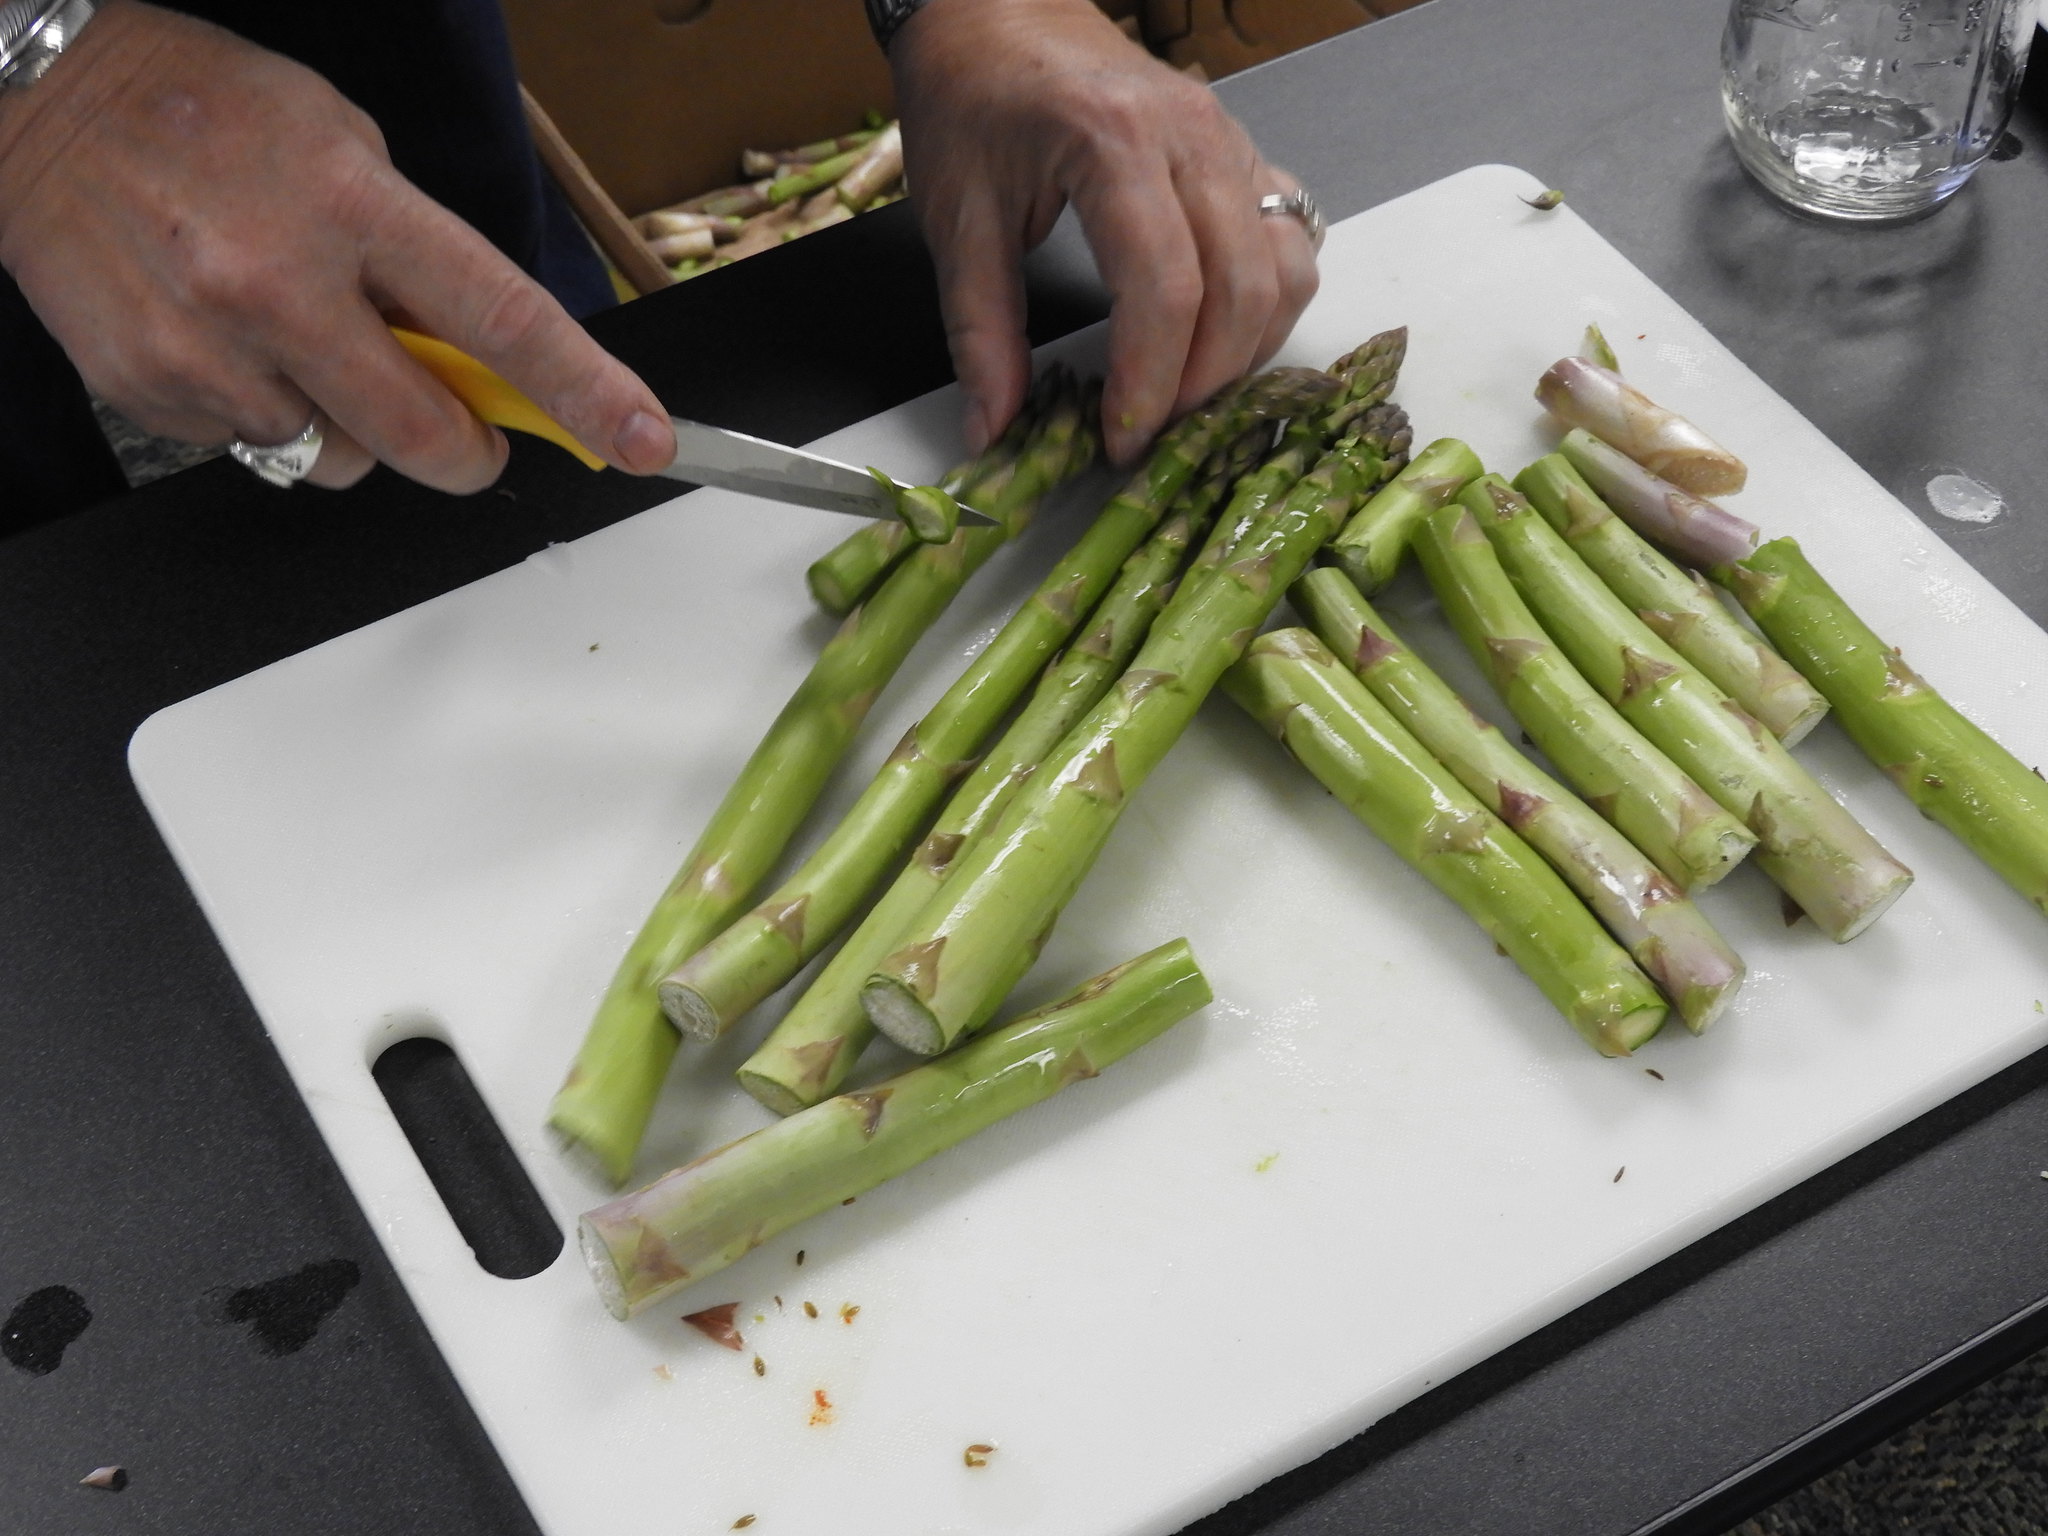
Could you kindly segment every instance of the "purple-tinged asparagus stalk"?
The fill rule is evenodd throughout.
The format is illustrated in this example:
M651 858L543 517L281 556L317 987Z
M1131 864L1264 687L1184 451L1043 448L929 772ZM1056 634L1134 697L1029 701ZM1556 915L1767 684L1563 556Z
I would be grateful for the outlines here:
M1636 531L1686 564L1708 570L1740 561L1757 548L1762 536L1757 526L1657 475L1586 430L1573 430L1561 441L1559 450L1604 502Z
M1587 430L1656 474L1698 496L1733 494L1746 484L1747 466L1685 419L1652 401L1614 372L1580 356L1561 359L1538 381L1537 400L1568 427Z

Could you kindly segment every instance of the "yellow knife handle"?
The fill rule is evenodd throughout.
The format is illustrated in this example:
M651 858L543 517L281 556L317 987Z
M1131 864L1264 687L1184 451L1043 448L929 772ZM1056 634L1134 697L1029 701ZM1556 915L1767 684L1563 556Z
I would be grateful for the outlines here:
M606 468L606 462L583 445L522 392L479 361L449 343L393 325L391 332L405 350L483 422L541 437L565 449L594 471Z

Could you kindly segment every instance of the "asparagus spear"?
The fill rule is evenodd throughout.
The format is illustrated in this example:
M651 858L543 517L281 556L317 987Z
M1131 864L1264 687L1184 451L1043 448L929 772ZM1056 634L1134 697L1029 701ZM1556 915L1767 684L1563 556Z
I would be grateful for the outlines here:
M1709 570L1742 559L1755 549L1761 535L1755 525L1661 478L1588 432L1576 429L1564 436L1559 451L1612 510L1640 533L1690 565Z
M1519 593L1580 672L1621 714L1757 835L1759 867L1829 936L1843 943L1860 933L1902 894L1913 878L1765 729L1646 627L1503 479L1490 475L1467 488L1459 500L1480 523Z
M741 1139L583 1216L579 1227L582 1251L606 1307L619 1319L725 1267L778 1232L878 1185L1015 1112L1101 1070L1209 1002L1212 994L1185 940L1175 940L1087 982L1062 1002L1016 1019L958 1050L870 1088L825 1101Z
M1788 747L1802 739L1827 712L1826 699L1765 642L1729 612L1703 577L1680 569L1613 513L1562 455L1552 454L1527 467L1514 484L1624 603L1660 637Z
M1363 594L1376 594L1392 579L1419 523L1433 511L1449 502L1466 483L1483 472L1479 459L1465 444L1453 439L1439 439L1424 449L1396 479L1377 492L1347 523L1331 545L1329 555Z
M1535 398L1568 427L1587 430L1650 471L1698 496L1732 494L1743 489L1747 474L1745 464L1684 418L1656 404L1611 370L1583 357L1562 358L1538 381Z
M828 611L841 617L852 609L915 542L901 521L874 520L863 525L807 568L807 582L814 598ZM1066 369L1055 367L1042 372L1020 410L989 454L1011 455L1059 393L1071 388ZM957 501L965 465L940 483ZM1097 399L1092 385L1082 405L1090 420Z
M1001 524L963 530L945 545L924 546L892 572L872 601L847 618L730 789L678 875L663 894L610 981L563 1088L550 1106L549 1123L570 1147L582 1150L616 1182L625 1178L677 1046L677 1035L661 1015L655 983L735 917L803 819L875 698L920 636L970 576L1001 543L1023 527L1041 496L1094 458L1096 441L1071 391L1015 457L986 456L970 479L978 502Z
M1581 795L1685 891L1699 890L1724 877L1753 847L1756 838L1633 728L1571 666L1516 593L1478 522L1465 507L1455 502L1429 514L1416 530L1413 548L1454 629L1531 739Z
M794 199L805 197L831 186L861 161L866 152L865 147L857 147L812 164L802 171L780 176L771 181L765 193L769 206L779 206Z
M1672 1002L1681 1020L1695 1033L1703 1032L1735 997L1744 975L1743 964L1697 908L1647 857L1573 793L1518 752L1401 641L1340 570L1326 567L1306 574L1289 595L1319 635L1402 725L1478 799L1550 863Z
M1795 540L1783 537L1766 544L1738 565L1716 573L1768 636L1822 689L1851 738L1925 814L1947 828L2033 905L2048 914L2048 784L1944 699L1871 630L1809 564Z
M911 732L825 843L765 901L661 980L661 1006L679 1027L705 1038L717 1038L743 1013L786 982L849 920L885 873L908 851L947 789L1057 648L1068 638L1213 448L1233 440L1261 417L1290 414L1300 397L1319 398L1336 386L1327 376L1304 370L1285 370L1244 384L1168 431L1125 491L1112 499L1029 599Z
M1124 805L1181 734L1221 674L1238 659L1281 595L1333 530L1356 492L1356 476L1344 454L1332 449L1275 510L1261 517L1238 544L1235 556L1200 580L1184 582L1118 684L1046 759L994 828L964 857L862 990L863 1005L879 1029L909 1049L932 1055L990 1017L1029 965L1046 934L1101 850Z
M1257 434L1248 434L1207 473L1203 484L1183 492L1183 503L1129 559L1076 642L1050 667L1016 720L960 787L893 883L833 958L737 1074L742 1086L767 1107L786 1115L835 1093L875 1033L859 999L866 977L897 945L898 937L935 892L951 865L995 820L1045 756L1113 684L1169 596L1189 545L1201 536L1226 490L1245 466L1240 454L1258 446Z
M1372 485L1405 461L1408 442L1404 415L1397 418L1385 404L1406 354L1407 329L1399 327L1377 334L1332 365L1330 371L1343 382L1343 392L1322 411L1297 417L1289 423L1273 451L1255 472L1239 481L1213 535L1202 548L1188 575L1195 580L1227 559L1251 525L1286 495L1322 454L1350 427L1356 440L1355 452L1372 454L1379 463L1371 476ZM1352 466L1363 474L1366 467L1362 460Z
M1222 681L1225 690L1373 832L1456 903L1496 941L1583 1037L1605 1056L1627 1055L1660 1028L1668 1011L1652 984L1552 870L1504 821L1474 798L1309 630L1285 629L1260 636Z

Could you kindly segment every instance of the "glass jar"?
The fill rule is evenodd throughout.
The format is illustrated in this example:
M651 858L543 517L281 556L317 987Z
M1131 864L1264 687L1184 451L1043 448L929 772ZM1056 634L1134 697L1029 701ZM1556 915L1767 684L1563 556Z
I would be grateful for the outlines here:
M2035 0L1733 0L1722 46L1724 110L1734 148L1745 169L1780 199L1810 213L1855 220L1891 221L1924 213L1960 189L2002 135L2014 104L2034 27Z

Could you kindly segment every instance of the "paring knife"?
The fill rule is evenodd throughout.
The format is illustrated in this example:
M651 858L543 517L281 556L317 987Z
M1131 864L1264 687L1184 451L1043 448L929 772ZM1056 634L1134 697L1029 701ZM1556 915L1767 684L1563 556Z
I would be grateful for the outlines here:
M896 519L893 502L870 472L802 450L707 424L670 417L678 442L677 457L661 474L675 480L733 490L777 501L875 519ZM551 440L596 470L605 464L526 396L475 358L444 342L393 326L391 331L408 352L484 422ZM996 520L961 502L960 526L991 526Z

